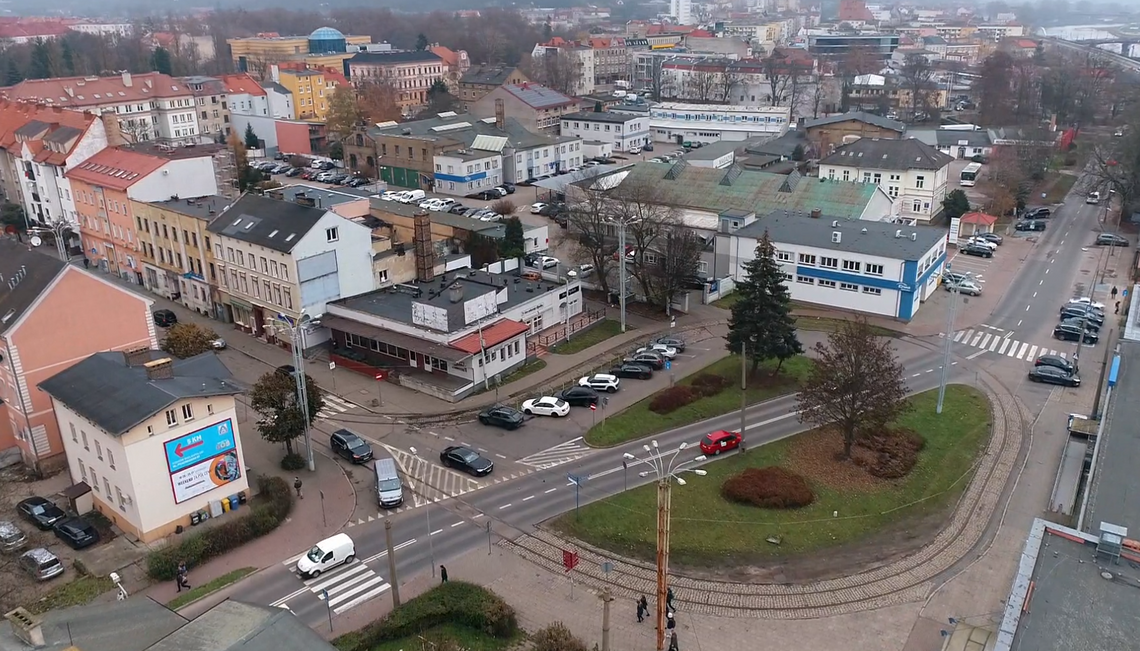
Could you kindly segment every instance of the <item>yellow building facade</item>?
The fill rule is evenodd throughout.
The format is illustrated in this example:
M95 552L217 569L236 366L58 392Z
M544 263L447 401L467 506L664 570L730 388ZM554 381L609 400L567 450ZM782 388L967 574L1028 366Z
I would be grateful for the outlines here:
M371 43L371 37L366 35L344 35L330 28L322 27L307 36L281 36L273 34L261 34L251 37L227 39L230 55L237 69L262 77L266 75L270 65L288 61L303 61L311 66L327 66L342 69L344 60L355 54L359 46Z
M333 89L327 82L323 73L312 70L281 70L278 74L278 83L290 91L293 97L294 119L323 121L327 116L329 108L329 101Z

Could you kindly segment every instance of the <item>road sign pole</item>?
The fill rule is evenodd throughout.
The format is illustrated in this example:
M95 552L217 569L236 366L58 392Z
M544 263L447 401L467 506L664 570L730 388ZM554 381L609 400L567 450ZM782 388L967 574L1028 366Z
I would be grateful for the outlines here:
M324 602L325 602L328 615L328 619L330 630L330 635L333 631L333 625L331 605L329 602L329 596L327 590L321 590L320 595Z
M337 393L336 384L336 375L335 373L336 365L335 361L329 361L329 367L332 385L334 395Z
M391 576L391 583L394 608L400 606L401 602L399 592L396 564L391 532L392 524L390 519L385 519L385 536L389 568L389 572Z

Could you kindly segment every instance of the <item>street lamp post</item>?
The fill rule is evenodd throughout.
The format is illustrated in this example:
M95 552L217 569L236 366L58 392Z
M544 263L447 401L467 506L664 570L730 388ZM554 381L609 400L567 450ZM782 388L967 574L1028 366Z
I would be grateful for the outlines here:
M951 287L946 330L944 336L943 355L938 397L936 409L936 413L941 414L943 410L944 398L949 375L953 340L954 322L957 299L959 291L956 285ZM951 266L949 262L944 264L948 272ZM947 282L944 277L942 282Z
M304 427L304 433L308 470L315 471L315 458L312 444L306 373L304 365L304 327L315 321L302 310L300 319L295 320L282 313L277 315L278 321L283 324L290 332L297 400L302 412Z
M626 233L626 225L624 220L619 220L618 226L619 232L619 282L620 328L621 332L625 334L627 328L626 321Z
M684 441L673 451L659 451L657 440L653 440L650 445L642 445L647 456L641 457L628 453L623 454L624 459L631 464L644 464L650 467L650 471L639 472L640 477L655 477L657 485L657 565L656 650L661 651L665 650L668 584L667 578L668 570L670 526L671 488L673 481L682 486L687 482L679 475L685 472L691 472L703 477L707 472L690 466L705 461L704 455L691 459L678 461L678 455L689 446Z
M432 571L432 577L436 577L436 569L434 553L433 537L432 532L430 516L430 509L432 504L432 500L428 500L425 505L425 514L428 533L429 553ZM416 447L410 447L409 450L414 456L419 457Z

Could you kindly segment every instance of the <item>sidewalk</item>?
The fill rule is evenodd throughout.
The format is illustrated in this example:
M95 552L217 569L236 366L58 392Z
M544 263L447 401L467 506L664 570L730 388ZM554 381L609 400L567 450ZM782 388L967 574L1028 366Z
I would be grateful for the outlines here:
M291 516L272 533L202 565L191 567L189 575L191 586L199 586L235 570L250 567L262 569L303 551L315 540L320 540L342 529L355 510L356 492L348 476L336 461L320 453L320 448L314 444L316 471L303 470L291 472L281 469L279 462L284 455L283 446L267 442L258 435L255 422L251 420L249 408L239 408L238 426L252 491L256 476L263 474L281 477L292 485L294 476L302 478L304 499L295 500ZM175 583L169 581L152 585L142 591L160 603L166 603L178 595ZM132 594L141 587L127 585ZM300 438L296 441L303 449L304 441Z

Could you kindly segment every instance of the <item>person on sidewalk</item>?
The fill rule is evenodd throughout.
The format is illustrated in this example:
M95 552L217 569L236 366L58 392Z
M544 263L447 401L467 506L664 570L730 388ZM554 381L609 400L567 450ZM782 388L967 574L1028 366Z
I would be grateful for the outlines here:
M643 623L645 617L646 611L646 600L643 595L636 603L636 607L637 623Z
M670 586L667 591L667 596L666 601L668 611L675 611L674 600L674 595L673 591Z
M1120 312L1121 301L1116 301L1115 306L1115 314L1119 314Z
M448 576L447 571L445 566L441 564L440 569L441 583L448 583Z
M303 499L302 488L302 481L299 477L295 477L293 485L295 489L297 498L299 499Z
M188 582L188 569L185 561L181 561L178 566L177 571L176 584L177 582L177 592L181 592L183 588L190 590L191 588Z

